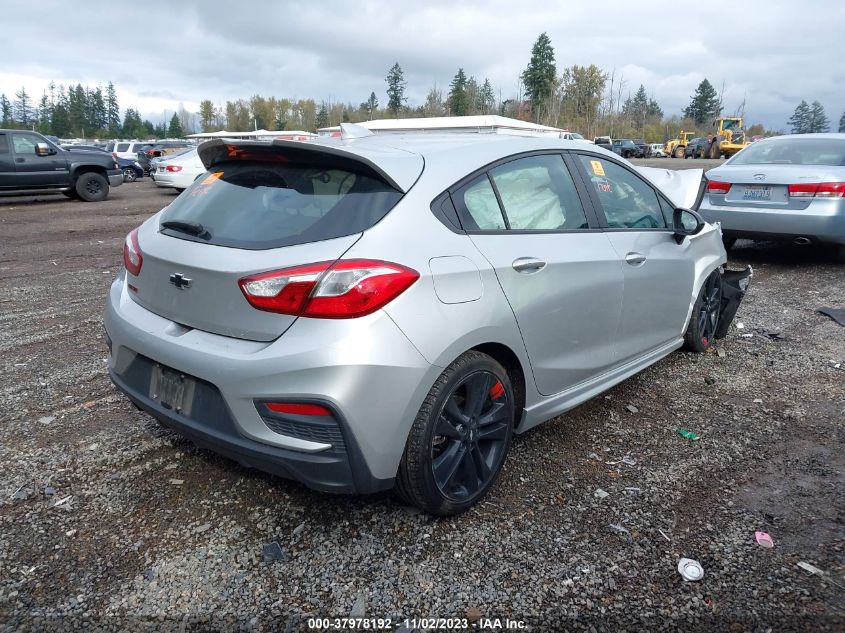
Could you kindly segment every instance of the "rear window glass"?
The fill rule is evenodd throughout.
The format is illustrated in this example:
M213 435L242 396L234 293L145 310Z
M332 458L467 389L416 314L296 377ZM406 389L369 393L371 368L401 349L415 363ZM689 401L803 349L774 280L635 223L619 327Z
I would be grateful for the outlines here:
M204 239L166 228L167 235L224 246L259 250L320 241L359 233L371 227L384 217L403 195L381 180L348 167L278 162L229 161L214 165L211 172L199 178L166 209L161 218L161 222L176 220L201 224L211 237Z
M732 165L771 164L812 165L845 166L845 140L831 139L809 139L795 138L784 140L757 141L741 151L730 161Z

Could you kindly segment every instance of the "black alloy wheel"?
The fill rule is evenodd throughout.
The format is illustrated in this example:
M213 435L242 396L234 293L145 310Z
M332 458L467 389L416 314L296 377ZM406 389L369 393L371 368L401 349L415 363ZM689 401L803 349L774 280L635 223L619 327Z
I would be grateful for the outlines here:
M466 376L452 391L443 406L438 417L431 446L431 461L432 473L436 484L443 496L452 501L463 502L472 498L489 485L504 459L512 418L509 397L499 379L491 372L482 370Z
M429 391L410 429L395 480L395 491L404 501L432 514L444 516L463 512L479 501L490 489L501 471L510 447L516 418L515 397L509 374L494 358L475 350L469 350L454 361L442 372Z
M687 349L697 352L705 352L713 343L719 322L722 298L721 275L720 270L715 270L706 280L695 303L688 328L685 337L685 345Z

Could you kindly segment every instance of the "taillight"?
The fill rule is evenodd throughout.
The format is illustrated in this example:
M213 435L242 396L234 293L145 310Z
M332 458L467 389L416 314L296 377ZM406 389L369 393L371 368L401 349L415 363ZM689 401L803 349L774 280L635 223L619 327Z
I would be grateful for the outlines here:
M801 183L797 184L792 184L788 185L788 193L789 197L804 197L811 198L815 196L819 186L819 183Z
M707 186L707 192L714 194L727 194L731 188L731 184L725 182L709 180Z
M167 172L176 173L180 172L182 170L182 166L176 165L168 165L167 164L166 169Z
M839 182L837 183L831 182L820 184L816 193L816 197L839 198L845 196L845 182Z
M134 276L139 275L143 262L143 258L137 237L138 231L137 227L127 235L124 243L123 254L124 265L128 272Z
M334 262L322 262L254 275L239 280L239 285L249 303L257 309L276 313L319 318L354 318L369 314L381 308L403 292L419 278L419 273L412 269L393 263L376 260L353 259Z

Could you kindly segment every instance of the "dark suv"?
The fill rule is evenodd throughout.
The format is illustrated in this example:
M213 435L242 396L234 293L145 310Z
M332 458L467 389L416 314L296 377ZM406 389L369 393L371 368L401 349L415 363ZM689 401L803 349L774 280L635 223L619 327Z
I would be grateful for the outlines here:
M71 198L80 198L86 201L103 201L108 195L110 187L118 186L123 183L123 172L118 166L114 157L109 153L62 149L40 134L24 130L10 130L0 129L0 196L14 196L47 193L61 193Z
M612 149L613 152L625 158L642 157L644 156L644 151L640 148L630 139L618 139L613 140Z

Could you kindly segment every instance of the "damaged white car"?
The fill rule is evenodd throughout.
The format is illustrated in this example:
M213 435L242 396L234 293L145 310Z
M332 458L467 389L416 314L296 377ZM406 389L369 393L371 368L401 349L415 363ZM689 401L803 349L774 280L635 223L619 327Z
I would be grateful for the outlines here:
M464 511L484 496L500 472L514 433L521 433L595 396L682 346L701 353L725 333L746 288L751 271L725 273L726 255L718 228L704 222L695 210L702 172L639 171L615 155L587 143L532 137L433 134L379 135L344 124L342 138L309 142L208 142L198 152L207 171L167 207L126 236L125 269L112 286L105 313L112 379L139 407L198 443L247 465L294 479L322 491L368 493L393 487L406 501L438 515Z

